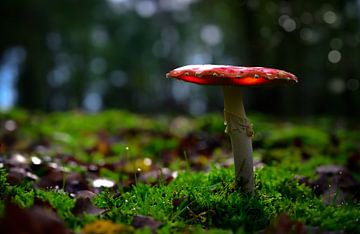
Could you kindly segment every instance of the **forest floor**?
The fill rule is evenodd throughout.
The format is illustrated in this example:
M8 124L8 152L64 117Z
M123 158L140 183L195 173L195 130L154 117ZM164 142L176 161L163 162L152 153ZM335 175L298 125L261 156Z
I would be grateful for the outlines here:
M259 114L249 115L256 131L253 140L256 193L252 196L241 193L234 186L234 170L229 138L224 132L223 118L220 112L199 117L161 115L152 117L120 111L107 111L96 114L85 114L78 111L46 114L17 110L0 114L0 233L81 233L85 234L136 233L333 233L360 233L360 126L345 119L324 117L301 119L277 119Z

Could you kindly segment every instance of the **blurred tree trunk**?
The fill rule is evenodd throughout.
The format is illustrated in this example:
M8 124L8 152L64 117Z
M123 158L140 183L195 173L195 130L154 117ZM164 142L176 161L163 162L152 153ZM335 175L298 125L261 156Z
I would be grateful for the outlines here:
M17 84L18 90L18 106L28 109L37 110L49 110L48 99L49 97L47 79L46 80L47 73L49 66L49 58L45 55L39 56L39 50L36 51L36 55L34 55L34 52L28 49L26 59L22 72L19 77ZM41 61L38 60L42 57Z
M239 25L243 24L243 31L239 30L238 32L241 33L244 40L244 46L239 46L239 50L245 50L246 55L243 59L245 63L244 66L258 66L263 64L263 55L265 50L262 48L265 43L261 43L260 26L258 22L258 14L257 9L253 9L247 4L243 4L241 8L238 9L240 13L240 17L236 17Z
M247 3L241 5L240 9L236 9L239 13L240 17L237 17L238 23L243 25L243 30L239 30L238 33L240 33L239 37L244 39L243 46L239 46L238 49L245 50L245 56L241 59L245 62L240 66L267 66L267 61L270 61L266 57L266 50L264 47L269 43L262 41L265 39L260 35L261 25L261 19L263 10L262 5L252 6L250 2L245 2ZM263 100L275 100L279 98L279 94L278 90L274 90L262 89L261 90L257 89L250 88L250 89L245 88L245 99L248 105L257 107L257 110L272 113L277 112L278 106Z
M26 52L26 57L21 71L19 75L17 84L18 90L18 103L20 107L31 109L41 109L48 110L47 99L47 82L46 78L48 69L51 64L51 56L46 45L46 35L49 29L48 13L38 5L45 5L40 1L28 2L3 0L0 4L0 14L2 18L0 22L1 37L0 42L1 46L0 51L0 55L9 48L18 46L24 48Z

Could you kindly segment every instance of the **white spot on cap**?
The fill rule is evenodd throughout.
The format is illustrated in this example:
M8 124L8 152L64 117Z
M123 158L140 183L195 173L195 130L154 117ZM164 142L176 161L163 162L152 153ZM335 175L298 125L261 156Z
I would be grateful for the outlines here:
M221 67L225 67L222 65L216 65L208 64L205 64L201 65L189 65L178 68L173 71L179 72L185 70L190 70L197 69L199 71L215 69Z

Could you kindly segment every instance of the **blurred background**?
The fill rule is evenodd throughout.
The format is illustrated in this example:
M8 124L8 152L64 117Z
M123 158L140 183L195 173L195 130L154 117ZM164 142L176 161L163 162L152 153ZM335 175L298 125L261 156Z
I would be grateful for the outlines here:
M360 0L334 1L311 1L295 0L291 1L249 0L245 1L233 0L57 0L51 1L39 0L0 0L0 110L4 111L19 107L31 110L58 111L80 109L90 112L95 112L110 108L117 108L146 113L187 113L197 115L212 111L222 112L223 106L221 87L202 86L166 79L164 74L175 67L190 64L226 64L246 66L268 66L286 70L297 75L300 81L296 86L272 88L244 88L247 111L291 116L328 115L351 117L360 116Z

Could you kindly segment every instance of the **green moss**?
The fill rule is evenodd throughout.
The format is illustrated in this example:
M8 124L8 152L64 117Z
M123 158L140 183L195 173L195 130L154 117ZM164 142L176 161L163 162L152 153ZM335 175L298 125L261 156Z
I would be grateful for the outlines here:
M157 233L174 233L178 232L201 233L227 233L232 232L245 233L254 232L267 228L279 214L286 213L294 220L299 220L307 226L319 227L323 230L343 230L350 233L359 233L360 204L347 202L342 205L324 205L320 197L316 196L311 189L298 183L295 176L304 176L312 179L316 178L315 170L318 166L331 164L346 165L349 155L357 151L359 139L358 131L345 129L331 129L333 121L326 119L304 123L288 124L274 121L271 117L260 115L251 116L256 132L254 144L256 158L265 163L264 168L256 170L256 192L252 197L239 193L233 184L234 178L234 167L224 168L215 165L230 156L229 148L224 147L229 141L220 142L223 148L217 147L210 157L211 171L194 172L190 171L190 161L180 156L179 140L185 135L173 133L177 128L171 129L172 118L153 119L120 111L107 111L103 113L88 115L76 112L45 115L30 115L24 112L19 111L0 116L0 122L9 118L15 120L19 127L14 134L17 141L29 139L35 142L42 138L50 142L49 156L69 154L81 161L95 163L109 163L126 162L127 167L135 168L136 163L148 156L156 166L163 167L161 159L165 151L174 151L169 168L179 170L179 176L167 185L161 182L155 186L137 183L133 186L125 188L121 183L128 179L133 171L124 172L120 169L116 171L100 168L100 176L114 180L120 185L115 188L105 190L94 198L93 203L107 211L100 216L86 215L77 218L70 212L76 201L61 190L36 190L28 180L16 186L6 183L6 169L0 169L0 193L22 207L32 207L35 198L48 201L71 229L79 232L85 224L101 219L130 225L135 215L149 215L163 224ZM224 129L222 113L213 113L194 120L187 118L182 123L187 128L182 134L206 132L212 134L223 134ZM95 149L100 140L114 140L109 146L111 153L104 155L104 151ZM80 165L64 165L64 168L86 174L86 168ZM122 135L122 131L135 130L135 135ZM137 233L150 233L148 229L135 231ZM0 212L4 207L4 200L0 200ZM192 153L189 157L198 157L197 153ZM359 173L352 174L359 179Z

